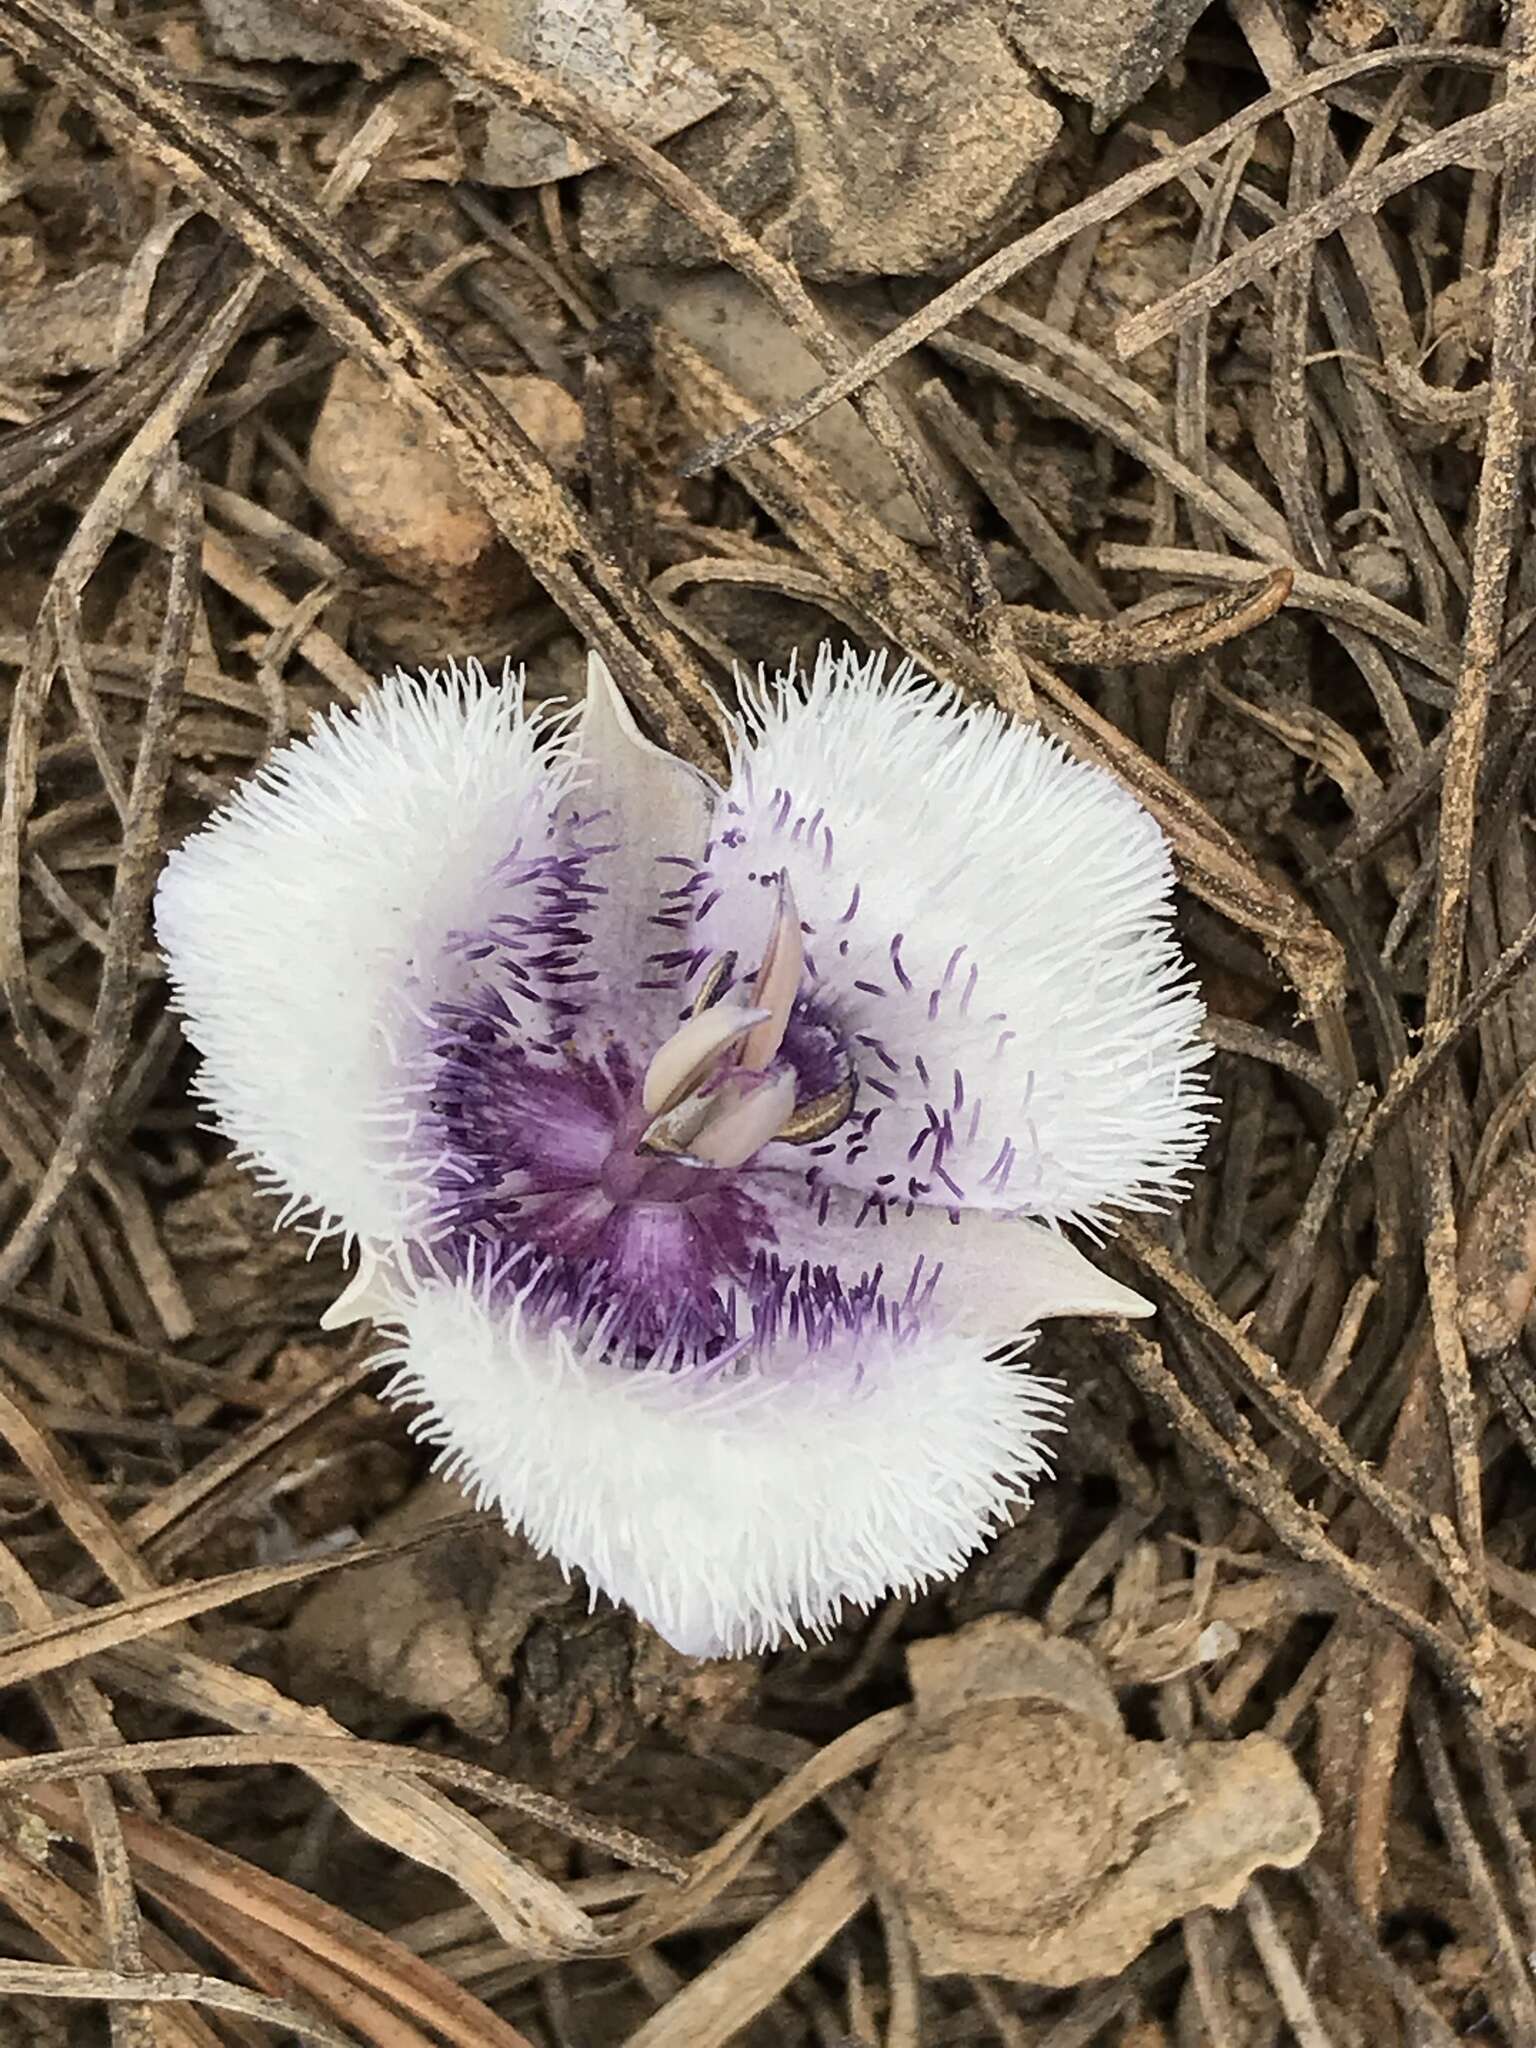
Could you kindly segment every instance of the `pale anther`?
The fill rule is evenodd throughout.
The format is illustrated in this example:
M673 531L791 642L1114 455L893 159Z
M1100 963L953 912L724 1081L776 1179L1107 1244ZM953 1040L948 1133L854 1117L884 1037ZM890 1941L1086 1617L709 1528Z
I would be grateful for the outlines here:
M778 1054L800 986L804 965L804 951L798 907L787 872L780 872L776 918L753 993L753 1001L768 1012L767 1020L748 1035L742 1050L742 1065L749 1069L766 1070Z
M748 1076L737 1082L734 1101L723 1090L723 1098L729 1105L708 1120L690 1143L689 1150L693 1159L726 1170L741 1165L777 1135L794 1110L795 1077L786 1069L754 1085L746 1085Z
M673 1109L708 1073L722 1055L770 1017L767 1009L722 1003L686 1020L663 1044L650 1061L643 1084L642 1099L644 1108L655 1117Z

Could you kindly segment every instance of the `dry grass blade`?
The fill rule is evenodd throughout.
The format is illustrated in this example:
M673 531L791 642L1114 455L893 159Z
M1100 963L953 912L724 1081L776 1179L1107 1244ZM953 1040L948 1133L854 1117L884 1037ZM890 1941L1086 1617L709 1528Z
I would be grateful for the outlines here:
M489 1770L451 1757L392 1744L345 1738L335 1740L270 1735L209 1736L125 1744L0 1761L0 1791L77 1780L106 1772L258 1767L290 1764L316 1774L355 1770L436 1778L508 1811L517 1812L575 1840L581 1840L642 1868L681 1880L689 1874L686 1864L626 1829L593 1822L568 1803L519 1785Z
M763 1798L694 1863L688 1879L676 1893L644 1899L625 1918L611 1944L621 1950L656 1940L684 1927L736 1877L767 1834L783 1825L797 1812L851 1776L873 1765L908 1724L908 1710L896 1707L866 1719L815 1753Z
M551 1915L547 1881L511 1855L489 1830L428 1785L401 1778L401 1773L328 1768L322 1762L303 1767L355 1826L396 1852L446 1876L475 1904L508 1949L519 1953L546 1922L582 1946L586 1935L572 1925L562 1897ZM219 1721L250 1734L294 1736L317 1746L322 1757L352 1739L323 1709L299 1705L262 1679L148 1637L102 1654L98 1665L105 1683L141 1699ZM585 1840L620 1858L633 1839L557 1802L550 1823L563 1831L568 1817ZM637 1845L637 1862L647 1861L648 1845Z
M78 1967L98 1967L101 1959L101 1932L87 1902L73 1884L6 1844L0 1842L0 1901L61 1959ZM266 2048L263 2038L243 2021L229 2022L224 2043L198 2011L154 2010L154 2048L230 2048ZM146 1964L160 1972L191 1971L191 1961L167 1934L150 1924L143 1929ZM151 2010L124 2004L110 2008L115 2013Z
M173 458L164 472L175 509L171 577L164 624L154 666L112 892L111 915L87 1054L74 1084L74 1096L56 1146L24 1217L0 1253L0 1302L8 1296L40 1250L52 1218L87 1160L112 1102L112 1090L129 1043L139 985L139 967L151 897L161 859L161 819L194 616L201 504L191 481Z
M858 392L911 351L943 331L1022 272L1091 227L1114 219L1138 202L1220 154L1272 116L1306 100L1379 71L1440 64L1498 71L1503 61L1498 54L1457 45L1424 45L1370 53L1322 68L1258 100L1187 145L1121 176L1108 186L1065 209L982 262L881 339L847 369L765 418L742 424L697 451L683 467L687 475L732 462L751 449L796 430L840 400Z
M391 1542L360 1544L343 1553L282 1565L244 1569L206 1580L164 1588L0 1639L0 1687L23 1682L215 1609L278 1588L306 1583L355 1566L405 1554L438 1540L476 1518L465 1515Z
M1309 206L1289 215L1281 224L1152 307L1122 324L1115 334L1115 351L1122 360L1131 358L1175 330L1197 311L1205 311L1351 220L1374 213L1392 197L1448 166L1480 163L1488 152L1524 140L1535 116L1516 94L1498 104L1466 117L1363 174L1349 178Z
M282 2029L317 2048L358 2048L356 2043L290 2001L265 1995L198 1972L157 1973L144 1978L125 1977L111 1970L0 1960L0 1995L80 2001L120 2001L204 2005Z
M741 1941L696 1977L628 2039L627 2048L669 2048L686 2042L689 2048L724 2048L806 1968L870 1897L869 1883L855 1848L845 1842L788 1898L759 1921Z
M454 2048L529 2048L523 2036L433 1965L347 1913L242 1860L163 1823L126 1814L122 1827L142 1888L156 1896L163 1881L193 1923L205 1903L211 1910L208 1927L233 1930L238 1943L254 1938L253 1947L269 1956L290 1951L323 1965L325 1984L339 1976L438 2032ZM34 1788L28 1797L52 1825L74 1834L78 1828L73 1793L61 1788ZM542 1961L559 1950L535 1952Z
M95 1870L103 1940L110 1967L127 1977L144 1969L143 1931L121 1823L109 1785L100 1773L91 1773L81 1788L80 1803ZM112 1739L117 1734L110 1711L86 1673L73 1671L44 1680L38 1688L38 1699L62 1737ZM32 1579L8 1548L0 1545L0 1597L23 1625L46 1618L47 1604ZM112 2009L113 2048L154 2048L147 2007L128 2001Z

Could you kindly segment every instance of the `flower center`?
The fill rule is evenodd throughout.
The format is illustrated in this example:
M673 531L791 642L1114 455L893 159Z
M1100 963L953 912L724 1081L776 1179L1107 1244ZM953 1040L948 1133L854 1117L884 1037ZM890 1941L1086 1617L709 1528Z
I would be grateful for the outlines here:
M781 885L779 913L762 965L750 983L735 984L729 958L705 977L696 1010L654 1051L642 1074L622 1041L533 1043L487 1000L440 1014L430 1095L430 1126L439 1149L431 1238L437 1258L450 1267L494 1276L552 1319L609 1324L617 1348L638 1363L718 1361L744 1338L737 1319L785 1291L772 1220L751 1187L758 1153L776 1140L811 1144L843 1122L855 1096L851 1065L832 1017L800 985L804 974L798 915L786 883Z

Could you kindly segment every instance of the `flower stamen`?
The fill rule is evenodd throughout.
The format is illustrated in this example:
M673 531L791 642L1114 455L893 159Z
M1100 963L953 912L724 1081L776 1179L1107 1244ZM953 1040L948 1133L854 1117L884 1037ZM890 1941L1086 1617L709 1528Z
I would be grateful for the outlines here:
M804 970L804 951L798 907L786 870L778 876L778 900L774 924L751 1000L768 1013L766 1021L752 1030L742 1046L742 1066L761 1071L771 1066L782 1045Z
M656 1117L675 1109L713 1070L722 1057L748 1037L752 1030L769 1019L769 1010L722 1003L689 1018L657 1051L647 1068L642 1093L643 1107Z

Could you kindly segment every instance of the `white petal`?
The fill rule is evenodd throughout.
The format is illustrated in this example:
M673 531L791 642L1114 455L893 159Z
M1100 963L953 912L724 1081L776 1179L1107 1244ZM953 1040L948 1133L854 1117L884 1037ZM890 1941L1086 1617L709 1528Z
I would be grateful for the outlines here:
M675 931L655 922L660 913L679 902L707 842L716 789L707 777L645 738L600 656L589 654L587 695L575 739L582 763L576 805L587 841L614 847L593 865L593 878L604 890L587 915L594 955L614 977L629 1017L644 1022L647 1039L657 1046L675 1026L680 1001L670 991L681 979L664 961L681 943Z
M410 1118L399 1095L404 1061L421 1030L424 1005L454 991L464 969L444 955L453 932L477 927L498 900L495 870L523 837L544 835L570 781L570 768L540 742L543 729L524 714L520 684L509 675L497 687L473 661L466 672L390 678L356 712L338 712L280 752L169 859L157 894L156 923L188 1037L204 1058L199 1083L223 1130L295 1208L318 1210L322 1226L385 1239L399 1231L416 1194L404 1157Z
M915 1590L957 1572L1048 1467L1043 1441L1056 1427L1062 1396L1017 1363L989 1360L975 1339L938 1333L906 1348L872 1337L853 1360L780 1354L736 1378L623 1370L556 1333L537 1333L513 1307L489 1308L469 1284L423 1288L400 1314L405 1330L391 1397L426 1406L417 1431L442 1449L443 1464L482 1504L494 1506L538 1548L643 1616L674 1644L694 1654L738 1654L828 1629L845 1601L868 1607L893 1590Z
M848 1279L883 1268L885 1293L900 1301L914 1272L921 1287L936 1273L933 1307L948 1328L996 1347L1041 1320L1078 1315L1142 1317L1155 1313L1153 1304L1098 1269L1057 1230L1019 1217L974 1210L945 1211L929 1204L881 1204L841 1187L807 1191L788 1175L757 1173L746 1183L753 1198L765 1208L773 1227L775 1256L785 1267L835 1265Z
M852 1186L883 1185L920 1199L1084 1221L1166 1200L1198 1153L1204 1130L1202 1011L1171 931L1172 863L1157 823L1109 774L1074 760L1055 741L912 675L824 651L809 685L790 679L754 693L731 784L719 807L696 931L700 948L736 949L749 969L766 946L777 898L769 879L787 869L800 907L810 971L845 1025L860 1073L860 1097L823 1172Z

